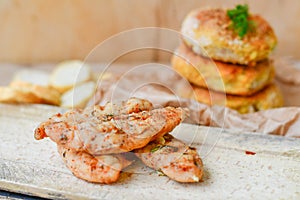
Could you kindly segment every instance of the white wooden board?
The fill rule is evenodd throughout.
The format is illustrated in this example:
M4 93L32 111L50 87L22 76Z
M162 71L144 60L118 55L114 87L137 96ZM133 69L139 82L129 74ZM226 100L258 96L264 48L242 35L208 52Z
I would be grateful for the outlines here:
M197 147L203 158L205 169L205 174L202 182L194 184L181 184L170 180L166 177L159 176L149 168L143 167L138 163L138 167L128 170L117 183L110 185L94 184L88 183L75 177L71 173L64 165L56 151L54 143L49 140L35 141L33 137L33 130L40 122L55 113L61 111L60 108L36 105L26 106L17 106L0 104L0 189L43 197L59 199L182 199L300 199L300 140L275 136L269 136L252 133L231 132L227 130L183 124L174 131L175 136L188 142L193 138L193 146ZM256 155L246 155L245 150L256 152ZM128 173L136 169L137 173Z

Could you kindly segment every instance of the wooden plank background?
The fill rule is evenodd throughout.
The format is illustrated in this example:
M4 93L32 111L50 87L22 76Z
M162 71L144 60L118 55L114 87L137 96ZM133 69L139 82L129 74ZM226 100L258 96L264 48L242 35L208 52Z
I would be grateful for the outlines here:
M297 21L300 17L300 0L289 0L285 1L277 0L252 1L230 0L225 1L219 0L131 0L44 0L0 0L0 62L11 62L25 64L44 62L54 62L69 59L82 59L98 44L112 35L120 32L126 30L139 27L152 26L164 27L179 30L181 22L186 14L191 10L198 7L208 6L215 7L232 7L236 4L241 3L249 3L251 11L261 14L272 24L279 39L279 44L274 54L282 56L290 56L300 59L300 53L299 49L300 41L300 26ZM137 59L148 60L167 60L168 56L161 55L157 56L154 51L147 51L134 56L128 57L129 60ZM172 46L176 45L176 40L165 41ZM100 56L97 60L101 60Z

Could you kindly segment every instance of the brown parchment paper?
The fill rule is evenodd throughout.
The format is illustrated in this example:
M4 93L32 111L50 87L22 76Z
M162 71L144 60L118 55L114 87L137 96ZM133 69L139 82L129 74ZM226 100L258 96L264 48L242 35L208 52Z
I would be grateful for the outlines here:
M291 137L300 137L300 70L295 63L288 59L276 59L275 64L277 72L276 83L281 89L286 103L285 107L247 114L240 114L236 111L222 106L210 106L196 102L195 100L182 98L178 95L178 91L185 89L189 83L177 74L168 65L150 64L130 67L122 72L119 71L112 67L108 71L112 74L111 78L104 80L98 82L98 88L95 97L89 103L90 105L95 104L104 104L108 101L117 101L124 100L133 96L150 100L155 107L168 106L178 106L190 108L190 117L185 122L190 123L209 126L220 127L242 131L258 132L264 134L273 134Z

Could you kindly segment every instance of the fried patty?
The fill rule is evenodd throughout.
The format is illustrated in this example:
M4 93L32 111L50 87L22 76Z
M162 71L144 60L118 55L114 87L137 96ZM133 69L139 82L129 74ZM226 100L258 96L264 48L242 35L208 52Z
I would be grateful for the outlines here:
M176 52L172 59L172 65L175 70L184 77L190 82L198 86L211 89L217 91L235 95L240 95L247 96L251 95L260 90L270 83L274 76L274 71L273 62L267 59L261 62L257 63L257 65L251 67L247 66L233 64L216 61L200 56L192 52L186 45L182 44L176 51Z
M196 53L217 60L234 63L248 65L255 65L256 62L266 59L277 43L277 39L275 34L269 23L259 16L250 14L248 19L254 21L254 29L250 31L241 39L236 32L231 27L231 21L227 14L227 10L223 9L206 9L204 10L195 10L188 14L183 22L181 30L184 42Z
M203 88L192 85L192 90L187 88L181 88L178 94L185 98L189 98L197 100L199 102L210 105L219 105L228 107L236 110L241 113L249 113L279 107L283 106L283 99L280 91L275 84L271 84L262 90L250 96L246 97L242 96L228 95Z

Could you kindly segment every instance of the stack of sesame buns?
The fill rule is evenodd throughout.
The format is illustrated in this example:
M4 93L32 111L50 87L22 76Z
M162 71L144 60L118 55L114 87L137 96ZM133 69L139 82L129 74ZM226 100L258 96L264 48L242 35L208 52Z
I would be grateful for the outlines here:
M235 9L231 10L219 9L214 9L196 10L187 15L182 25L181 32L183 36L183 41L176 51L172 58L172 65L174 69L191 83L193 88L193 93L183 88L180 93L183 97L196 99L200 102L211 105L215 104L222 105L235 109L241 113L245 113L268 109L282 106L283 102L281 94L277 87L272 83L274 76L274 68L272 60L267 58L277 44L277 40L272 28L264 19L257 15L248 14L248 7L239 5ZM222 96L225 101L218 101ZM213 95L214 99L210 99Z

